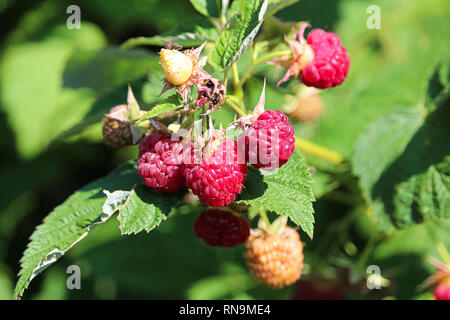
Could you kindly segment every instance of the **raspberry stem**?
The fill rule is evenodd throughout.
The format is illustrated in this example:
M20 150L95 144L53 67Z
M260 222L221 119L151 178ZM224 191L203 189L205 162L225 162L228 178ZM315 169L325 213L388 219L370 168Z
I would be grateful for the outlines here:
M255 67L264 62L268 60L270 60L274 58L288 55L292 55L292 51L290 50L280 50L282 51L277 51L269 53L253 60L251 64L248 68L243 74L241 79L240 80L238 85L237 88L242 88L242 87L245 82L251 75Z
M259 214L260 216L263 220L268 228L272 227L271 226L270 220L269 220L265 210L261 208L259 208Z
M226 101L232 108L235 112L241 116L246 116L246 112L243 110L234 102L232 101L238 99L237 97L228 95L226 97Z
M232 66L233 82L235 90L234 95L238 97L241 100L243 100L243 93L242 88L240 85L239 73L238 68L236 63L235 62Z
M298 137L295 137L295 142L296 148L304 152L308 153L317 157L328 161L335 164L339 164L343 162L343 157L338 153L321 146L309 141L302 139Z

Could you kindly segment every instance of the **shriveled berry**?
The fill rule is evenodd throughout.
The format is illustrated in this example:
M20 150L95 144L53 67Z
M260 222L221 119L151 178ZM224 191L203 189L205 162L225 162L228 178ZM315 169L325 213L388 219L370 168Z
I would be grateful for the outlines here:
M234 201L236 197L242 190L248 169L246 165L238 163L236 142L230 139L226 139L220 143L211 155L203 157L200 162L191 165L187 165L186 172L186 181L188 186L201 201L215 207L220 207L225 206Z
M209 246L228 247L233 247L246 241L250 233L250 226L248 221L244 217L239 217L228 211L214 209L210 209L202 212L197 218L194 224L194 229L196 236L203 239Z
M238 138L239 151L245 155L245 160L256 168L262 168L268 170L273 170L280 167L286 163L291 156L295 149L294 129L287 121L287 116L282 112L278 110L272 111L268 110L263 112L257 119L251 127L247 129L245 133Z
M103 136L103 140L105 144L113 148L118 148L128 146L133 144L133 140L130 123L124 115L128 112L128 105L120 105L111 109L109 113L104 117L103 122L102 130Z
M174 193L186 186L186 181L183 174L184 166L182 159L183 149L182 143L163 136L159 134L151 134L142 141L140 147L138 161L138 174L143 177L145 185L159 192L165 192Z
M282 288L292 284L300 278L303 265L303 245L298 234L293 228L285 227L281 233L261 233L251 234L246 244L246 248L245 257L251 273L258 281L270 287L277 288Z

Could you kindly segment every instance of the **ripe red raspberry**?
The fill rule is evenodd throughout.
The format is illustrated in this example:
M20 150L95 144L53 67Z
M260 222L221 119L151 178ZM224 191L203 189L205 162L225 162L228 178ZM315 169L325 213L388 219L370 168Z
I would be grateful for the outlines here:
M312 86L321 89L333 87L342 83L346 78L350 65L350 59L345 48L341 44L339 36L333 33L325 31L321 29L313 29L308 35L307 41L313 50L314 52L314 59L302 70L301 79L304 84L308 86Z
M194 229L196 236L203 239L209 246L228 247L233 247L246 241L250 233L250 227L249 223L246 219L237 216L228 211L224 211L215 209L211 209L202 212L197 218L194 224Z
M191 165L187 165L186 174L186 181L188 186L200 200L214 207L218 207L225 206L232 202L242 190L248 169L246 165L238 163L237 158L237 146L234 140L225 139L222 143L220 143L211 155L206 156L201 159L200 163Z
M303 246L298 233L292 228L286 227L279 233L256 232L250 235L246 245L245 257L251 273L260 282L270 287L277 288L281 288L294 283L300 278L303 265Z
M435 295L436 300L450 300L450 276L446 278L445 278L437 285L433 292L434 297Z
M158 134L151 134L144 139L140 145L138 160L138 174L143 177L145 185L159 192L165 192L174 193L186 186L186 182L183 174L184 166L182 162L182 154L183 147L181 142L170 139Z
M245 154L245 160L256 168L262 168L268 170L273 170L285 164L291 156L295 149L294 129L287 121L287 116L282 112L278 110L272 111L268 110L259 115L257 119L251 127L247 129L245 133L238 138L239 152Z

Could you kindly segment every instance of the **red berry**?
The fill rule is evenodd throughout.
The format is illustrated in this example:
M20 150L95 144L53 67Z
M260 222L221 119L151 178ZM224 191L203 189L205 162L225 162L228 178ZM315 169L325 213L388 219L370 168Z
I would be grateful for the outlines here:
M186 186L186 182L183 174L184 166L181 158L183 147L181 142L170 139L158 134L151 134L144 139L140 145L138 161L138 174L143 177L145 185L159 192L165 192L174 193Z
M196 236L203 239L209 246L228 247L233 247L246 241L250 233L250 227L249 223L246 219L237 216L228 211L224 211L215 209L211 209L202 212L197 218L194 224L194 229Z
M259 116L254 124L243 134L238 138L238 143L240 150L245 147L245 151L242 150L245 155L246 161L256 168L262 168L268 170L272 170L285 164L291 156L295 149L294 129L287 121L287 116L282 112L278 110L272 111L269 110L264 112Z
M337 86L345 80L350 66L350 59L345 48L341 44L339 36L333 33L325 31L321 29L313 29L308 35L307 41L314 51L314 59L302 70L301 79L304 84L308 86L312 86L321 89Z
M186 174L187 185L200 200L214 207L218 207L225 206L234 201L236 197L242 190L248 169L246 165L238 163L237 158L237 149L236 142L232 140L226 139L216 147L212 155L203 157L199 164L187 165Z
M440 281L440 282L436 287L433 292L434 296L435 296L436 300L450 300L450 276L449 276Z

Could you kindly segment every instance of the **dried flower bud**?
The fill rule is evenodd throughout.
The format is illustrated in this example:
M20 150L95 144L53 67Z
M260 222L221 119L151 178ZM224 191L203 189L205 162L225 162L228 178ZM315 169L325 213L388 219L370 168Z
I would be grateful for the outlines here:
M127 105L120 105L111 109L109 114L104 117L102 130L104 143L109 146L114 148L118 148L131 145L133 144L133 137L130 123L127 119L128 107Z
M218 79L214 78L210 78L203 81L198 86L198 97L196 105L208 105L212 110L216 108L220 108L220 106L224 103L225 97L225 93L226 93L224 85L220 83Z

